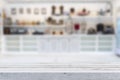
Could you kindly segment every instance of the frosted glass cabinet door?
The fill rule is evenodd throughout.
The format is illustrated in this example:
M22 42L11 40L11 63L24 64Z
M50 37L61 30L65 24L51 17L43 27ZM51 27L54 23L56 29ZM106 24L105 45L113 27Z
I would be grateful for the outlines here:
M64 39L59 39L59 43L60 49L59 48L60 52L69 52L69 48L68 43L69 45L69 39L67 38L62 38Z
M59 49L58 45L59 47L58 43L59 43L58 39L53 39L55 38L52 39L51 37L49 40L49 48L50 52L58 52L58 47Z
M39 53L45 52L49 52L50 51L49 48L49 40L45 38L40 38L38 39L38 43L39 47L38 45Z
M22 38L23 43L22 41L23 49L23 51L28 52L37 52L38 51L37 42L37 37L36 36L32 36L28 37L30 36L26 36Z
M72 52L80 52L80 38L71 38L69 44L69 51Z
M5 50L8 52L20 52L20 37L18 36L6 36L5 39Z
M109 36L106 35L104 36L99 36L98 47L99 45L98 50L99 51L104 51L104 52L108 51L108 52L112 51L113 47L114 40L114 36L111 36L107 35Z

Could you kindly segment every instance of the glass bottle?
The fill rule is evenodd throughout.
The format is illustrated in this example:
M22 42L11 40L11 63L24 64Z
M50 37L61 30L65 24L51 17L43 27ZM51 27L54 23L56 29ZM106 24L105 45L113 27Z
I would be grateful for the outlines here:
M64 7L62 6L60 6L60 14L63 15L64 11Z
M56 6L52 6L52 15L55 15Z
M66 25L65 24L66 28L65 29L68 34L72 34L73 32L73 22L70 16L68 16L68 18L65 23Z

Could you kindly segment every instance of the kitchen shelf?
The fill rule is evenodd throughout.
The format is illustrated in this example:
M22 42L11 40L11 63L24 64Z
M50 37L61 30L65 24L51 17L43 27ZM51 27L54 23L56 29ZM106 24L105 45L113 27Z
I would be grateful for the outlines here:
M35 2L39 3L37 2L42 3L52 3L50 2L54 3L52 2L57 3L58 3L58 2L57 0L48 0L50 1L46 0L33 0L35 1L31 0L16 0L18 1L14 0L6 0L6 2L11 3L26 3L24 2L29 3L37 3ZM90 3L91 1L92 3L95 2L112 2L112 0L96 0L98 1L94 0L61 0L59 2L61 2L63 3L68 2L73 2L74 1L74 3L83 2L83 3L85 2L89 3L88 2Z
M113 21L113 17L111 16L83 16L85 17L78 16L75 16L71 17L71 18L73 22L77 21L75 22L82 21L83 21L87 23L87 22L91 22L94 23L92 22L96 23L103 22L101 23L110 22L110 23Z
M19 36L23 36L28 37L26 36L31 37L36 36L45 38L49 37L47 38L53 38L51 37L56 38L69 37L81 37L79 36L84 37L90 37L88 36L93 37L95 37L100 36L98 37L104 37L108 36L109 37L114 36L115 38L115 35L113 34L101 35L103 34L96 34L92 35L86 34L77 34L67 35L69 34L63 35L51 35L53 34L49 35L28 35L18 34ZM8 36L18 36L14 34L10 35L5 35ZM101 38L99 39L103 40Z
M108 15L97 15L97 13L96 11L96 15L92 16L91 15L81 16L75 15L71 16L67 15L63 15L59 16L59 17L64 19L69 18L73 18L78 19L76 18L85 19L107 19L105 18L110 19L114 18L113 17L111 14L107 16ZM58 16L51 15L53 16L50 17L58 17Z
M72 16L70 17L77 19L75 18L79 18L84 19L82 18L87 19L104 19L106 18L110 19L111 18L112 20L113 16L103 16L97 15L99 16Z
M67 26L63 25L5 25L5 27L9 27L18 28L65 28Z
M81 21L79 20L88 21L101 21L102 19L103 22L107 20L107 21L111 21L113 18L113 16L81 16L83 17L79 16L72 16L71 18L73 22L77 20ZM5 25L5 27L12 27L15 28L13 27L20 28L64 28L67 26L65 25ZM65 21L65 23L67 19L66 17Z

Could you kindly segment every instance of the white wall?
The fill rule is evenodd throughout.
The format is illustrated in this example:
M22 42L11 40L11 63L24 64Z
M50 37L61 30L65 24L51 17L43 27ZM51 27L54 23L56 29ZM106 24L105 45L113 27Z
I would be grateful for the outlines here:
M5 1L4 0L0 0L0 9L5 3Z

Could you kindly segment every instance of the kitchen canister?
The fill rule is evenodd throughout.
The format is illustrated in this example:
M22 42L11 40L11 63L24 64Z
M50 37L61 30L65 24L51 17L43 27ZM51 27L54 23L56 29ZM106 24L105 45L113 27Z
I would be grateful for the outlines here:
M85 34L87 25L88 24L84 21L82 22L81 22L80 26L81 24L81 29L80 30L81 34Z

